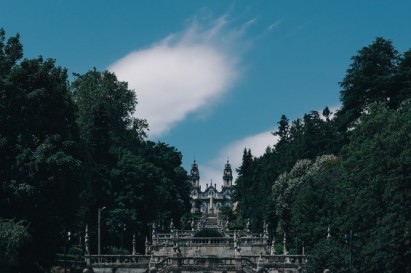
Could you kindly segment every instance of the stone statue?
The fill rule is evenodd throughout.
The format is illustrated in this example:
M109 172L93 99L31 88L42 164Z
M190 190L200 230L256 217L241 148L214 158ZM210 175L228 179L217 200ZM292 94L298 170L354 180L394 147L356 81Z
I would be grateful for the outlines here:
M273 236L273 238L270 251L270 255L276 255L275 244L275 239Z

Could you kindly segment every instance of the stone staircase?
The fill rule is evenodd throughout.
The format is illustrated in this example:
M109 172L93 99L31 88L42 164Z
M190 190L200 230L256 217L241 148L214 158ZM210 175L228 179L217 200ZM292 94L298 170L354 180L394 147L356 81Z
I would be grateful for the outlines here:
M215 214L208 214L203 225L203 228L208 229L213 229L218 230L218 224L217 215Z

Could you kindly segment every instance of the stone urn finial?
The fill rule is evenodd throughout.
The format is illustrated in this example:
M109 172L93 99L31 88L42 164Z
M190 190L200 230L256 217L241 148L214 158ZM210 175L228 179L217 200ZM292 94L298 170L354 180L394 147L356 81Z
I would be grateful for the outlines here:
M250 220L248 217L246 225L246 232L249 233L250 231Z
M268 225L264 219L263 229L264 231L264 236L267 237L268 237Z
M270 251L270 255L275 255L276 254L275 245L275 237L273 237L273 238Z
M173 233L174 231L174 226L173 219L171 219L170 228L170 233Z
M286 246L286 234L284 231L283 246L283 255L288 255L288 252Z

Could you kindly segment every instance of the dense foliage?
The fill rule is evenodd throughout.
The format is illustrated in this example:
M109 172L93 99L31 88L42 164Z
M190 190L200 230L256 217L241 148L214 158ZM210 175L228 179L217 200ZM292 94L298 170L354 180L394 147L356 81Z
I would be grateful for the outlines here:
M302 253L303 247L310 256L307 272L321 272L328 267L333 272L411 272L411 81L411 50L400 55L389 40L378 38L372 44L359 50L341 83L341 108L332 114L327 106L321 114L313 111L291 122L283 114L274 133L279 139L275 147L268 147L264 155L254 158L249 150L244 151L242 166L238 170L236 185L237 217L234 221L243 222L249 217L254 230L261 230L263 219L269 222L272 238L281 237L286 232L291 253ZM326 238L329 228L331 237Z
M0 219L0 272L7 272L14 266L19 265L19 258L18 251L22 244L29 239L29 235L26 227L22 221L17 222L13 220Z
M0 29L0 224L0 272L44 272L48 270L58 252L62 252L66 244L70 248L78 248L77 244L83 244L85 224L89 224L91 252L96 254L98 209L106 208L101 211L103 253L131 251L131 239L134 232L139 239L138 247L141 252L144 248L144 239L149 230L149 223L156 222L165 226L171 218L178 220L189 208L189 186L186 172L181 166L182 154L174 148L164 143L155 143L146 139L147 122L134 116L137 101L134 91L128 89L127 83L118 81L114 73L92 70L82 75L76 74L73 82L69 83L66 69L56 66L54 60L39 57L35 59L23 59L23 49L18 35L6 39L5 31Z

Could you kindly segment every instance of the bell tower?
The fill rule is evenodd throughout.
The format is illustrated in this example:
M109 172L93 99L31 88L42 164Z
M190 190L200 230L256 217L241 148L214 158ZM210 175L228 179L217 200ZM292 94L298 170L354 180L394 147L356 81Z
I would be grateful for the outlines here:
M223 175L223 188L228 188L232 186L232 181L233 179L231 165L229 162L229 160L227 160L227 164L226 162Z
M191 182L192 187L200 187L199 183L200 177L198 167L198 165L194 159L194 162L193 162L190 174Z

